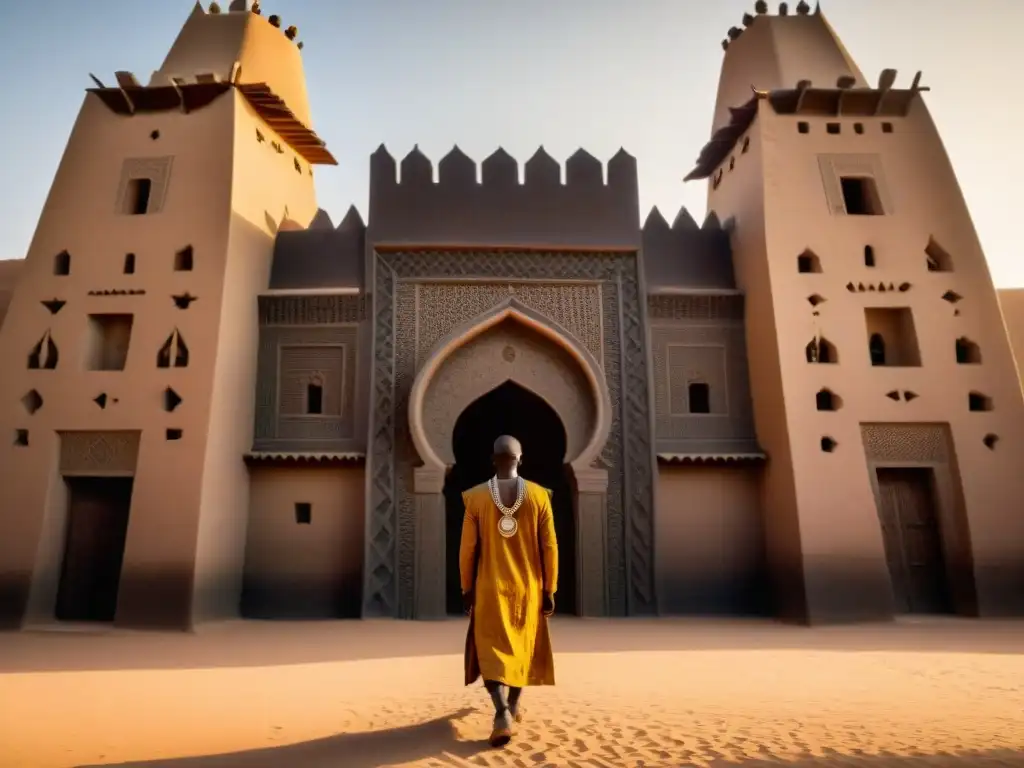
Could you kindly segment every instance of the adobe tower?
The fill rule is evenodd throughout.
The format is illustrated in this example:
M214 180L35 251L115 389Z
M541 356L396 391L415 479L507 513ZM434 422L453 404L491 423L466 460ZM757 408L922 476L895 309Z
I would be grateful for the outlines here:
M1024 405L994 287L955 175L915 78L909 86L896 86L896 72L887 69L869 86L820 11L801 2L793 14L768 15L764 2L728 34L714 122L715 134L689 178L709 178L709 207L730 229L737 283L746 296L749 364L757 434L770 459L762 487L769 572L784 615L818 622L881 618L904 612L953 612L988 616L1018 614L1024 609L1024 478L1019 459L1024 430ZM923 580L926 550L943 557L948 590Z
M74 591L94 592L87 613L137 627L157 624L187 627L202 619L238 613L250 483L241 456L252 444L257 340L257 295L267 284L276 231L284 225L309 223L317 210L311 164L334 162L311 130L302 64L294 30L236 0L228 10L194 8L159 70L143 86L129 72L118 72L116 88L97 83L86 96L43 209L0 336L0 353L7 362L0 384L0 422L18 427L0 447L0 622L16 626L49 616L74 621L84 605ZM119 591L95 592L88 569L62 580L77 564L62 560L65 540L99 535L124 552ZM83 510L104 524L91 530L67 529L68 508Z

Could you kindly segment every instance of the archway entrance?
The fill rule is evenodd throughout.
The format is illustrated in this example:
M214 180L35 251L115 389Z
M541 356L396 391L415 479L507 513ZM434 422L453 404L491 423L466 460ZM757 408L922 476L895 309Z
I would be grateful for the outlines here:
M446 502L446 601L448 614L460 614L462 610L458 558L464 510L461 497L462 492L490 478L494 474L490 459L494 439L503 434L513 435L521 442L523 449L522 476L551 490L560 565L557 611L564 614L576 614L576 565L575 554L576 528L569 468L565 463L567 439L565 429L559 416L543 398L511 381L507 381L468 405L456 421L453 432L453 450L456 462L447 475L444 490Z

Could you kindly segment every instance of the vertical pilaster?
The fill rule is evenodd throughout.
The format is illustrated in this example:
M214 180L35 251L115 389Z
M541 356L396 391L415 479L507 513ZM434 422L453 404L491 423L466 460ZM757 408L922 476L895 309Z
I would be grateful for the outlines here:
M441 619L446 617L446 536L445 498L443 494L445 475L443 468L423 467L414 469L415 518L414 619Z
M607 542L607 507L608 473L603 469L573 467L577 494L576 498L577 530L576 553L579 615L586 617L602 617L608 615Z

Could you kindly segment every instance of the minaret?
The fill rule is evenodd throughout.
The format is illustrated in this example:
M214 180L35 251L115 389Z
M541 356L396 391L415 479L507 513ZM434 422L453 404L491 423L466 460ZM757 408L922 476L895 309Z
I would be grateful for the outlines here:
M770 455L764 485L767 549L780 613L810 623L881 618L908 611L1003 615L1024 613L1024 479L1019 460L1024 444L1024 405L991 277L952 167L924 100L919 75L903 85L894 70L885 70L870 87L820 11L801 3L794 15L748 17L727 39L712 139L689 178L709 178L709 208L730 228L737 281L746 294L749 358L758 437Z
M130 72L119 72L110 88L93 77L45 204L0 335L5 371L0 383L0 422L11 436L0 447L0 573L0 621L13 625L59 618L84 620L111 619L122 625L187 627L203 619L237 611L248 508L248 479L242 456L251 447L257 343L257 294L266 288L275 233L284 220L305 226L317 211L311 165L334 162L312 130L296 31L236 0L225 10L195 6L161 67L143 87Z

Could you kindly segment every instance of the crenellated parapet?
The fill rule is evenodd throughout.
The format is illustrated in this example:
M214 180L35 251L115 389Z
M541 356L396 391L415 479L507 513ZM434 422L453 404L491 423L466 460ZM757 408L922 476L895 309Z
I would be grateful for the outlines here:
M321 208L306 229L278 232L275 242L269 289L275 291L304 291L348 289L363 289L363 257L366 239L366 226L357 209L352 205L338 227L334 226L328 213Z
M669 289L716 290L732 291L736 288L732 263L729 235L714 212L709 213L703 225L699 226L687 209L681 208L671 224L655 206L646 218L642 230L643 263L648 290L652 292Z
M436 181L433 162L416 147L398 163L383 145L370 158L370 243L375 246L524 247L571 247L620 250L639 249L639 216L636 160L622 149L605 164L585 151L578 150L562 165L541 147L523 166L521 182L519 162L501 148L478 164L456 146L437 163Z

